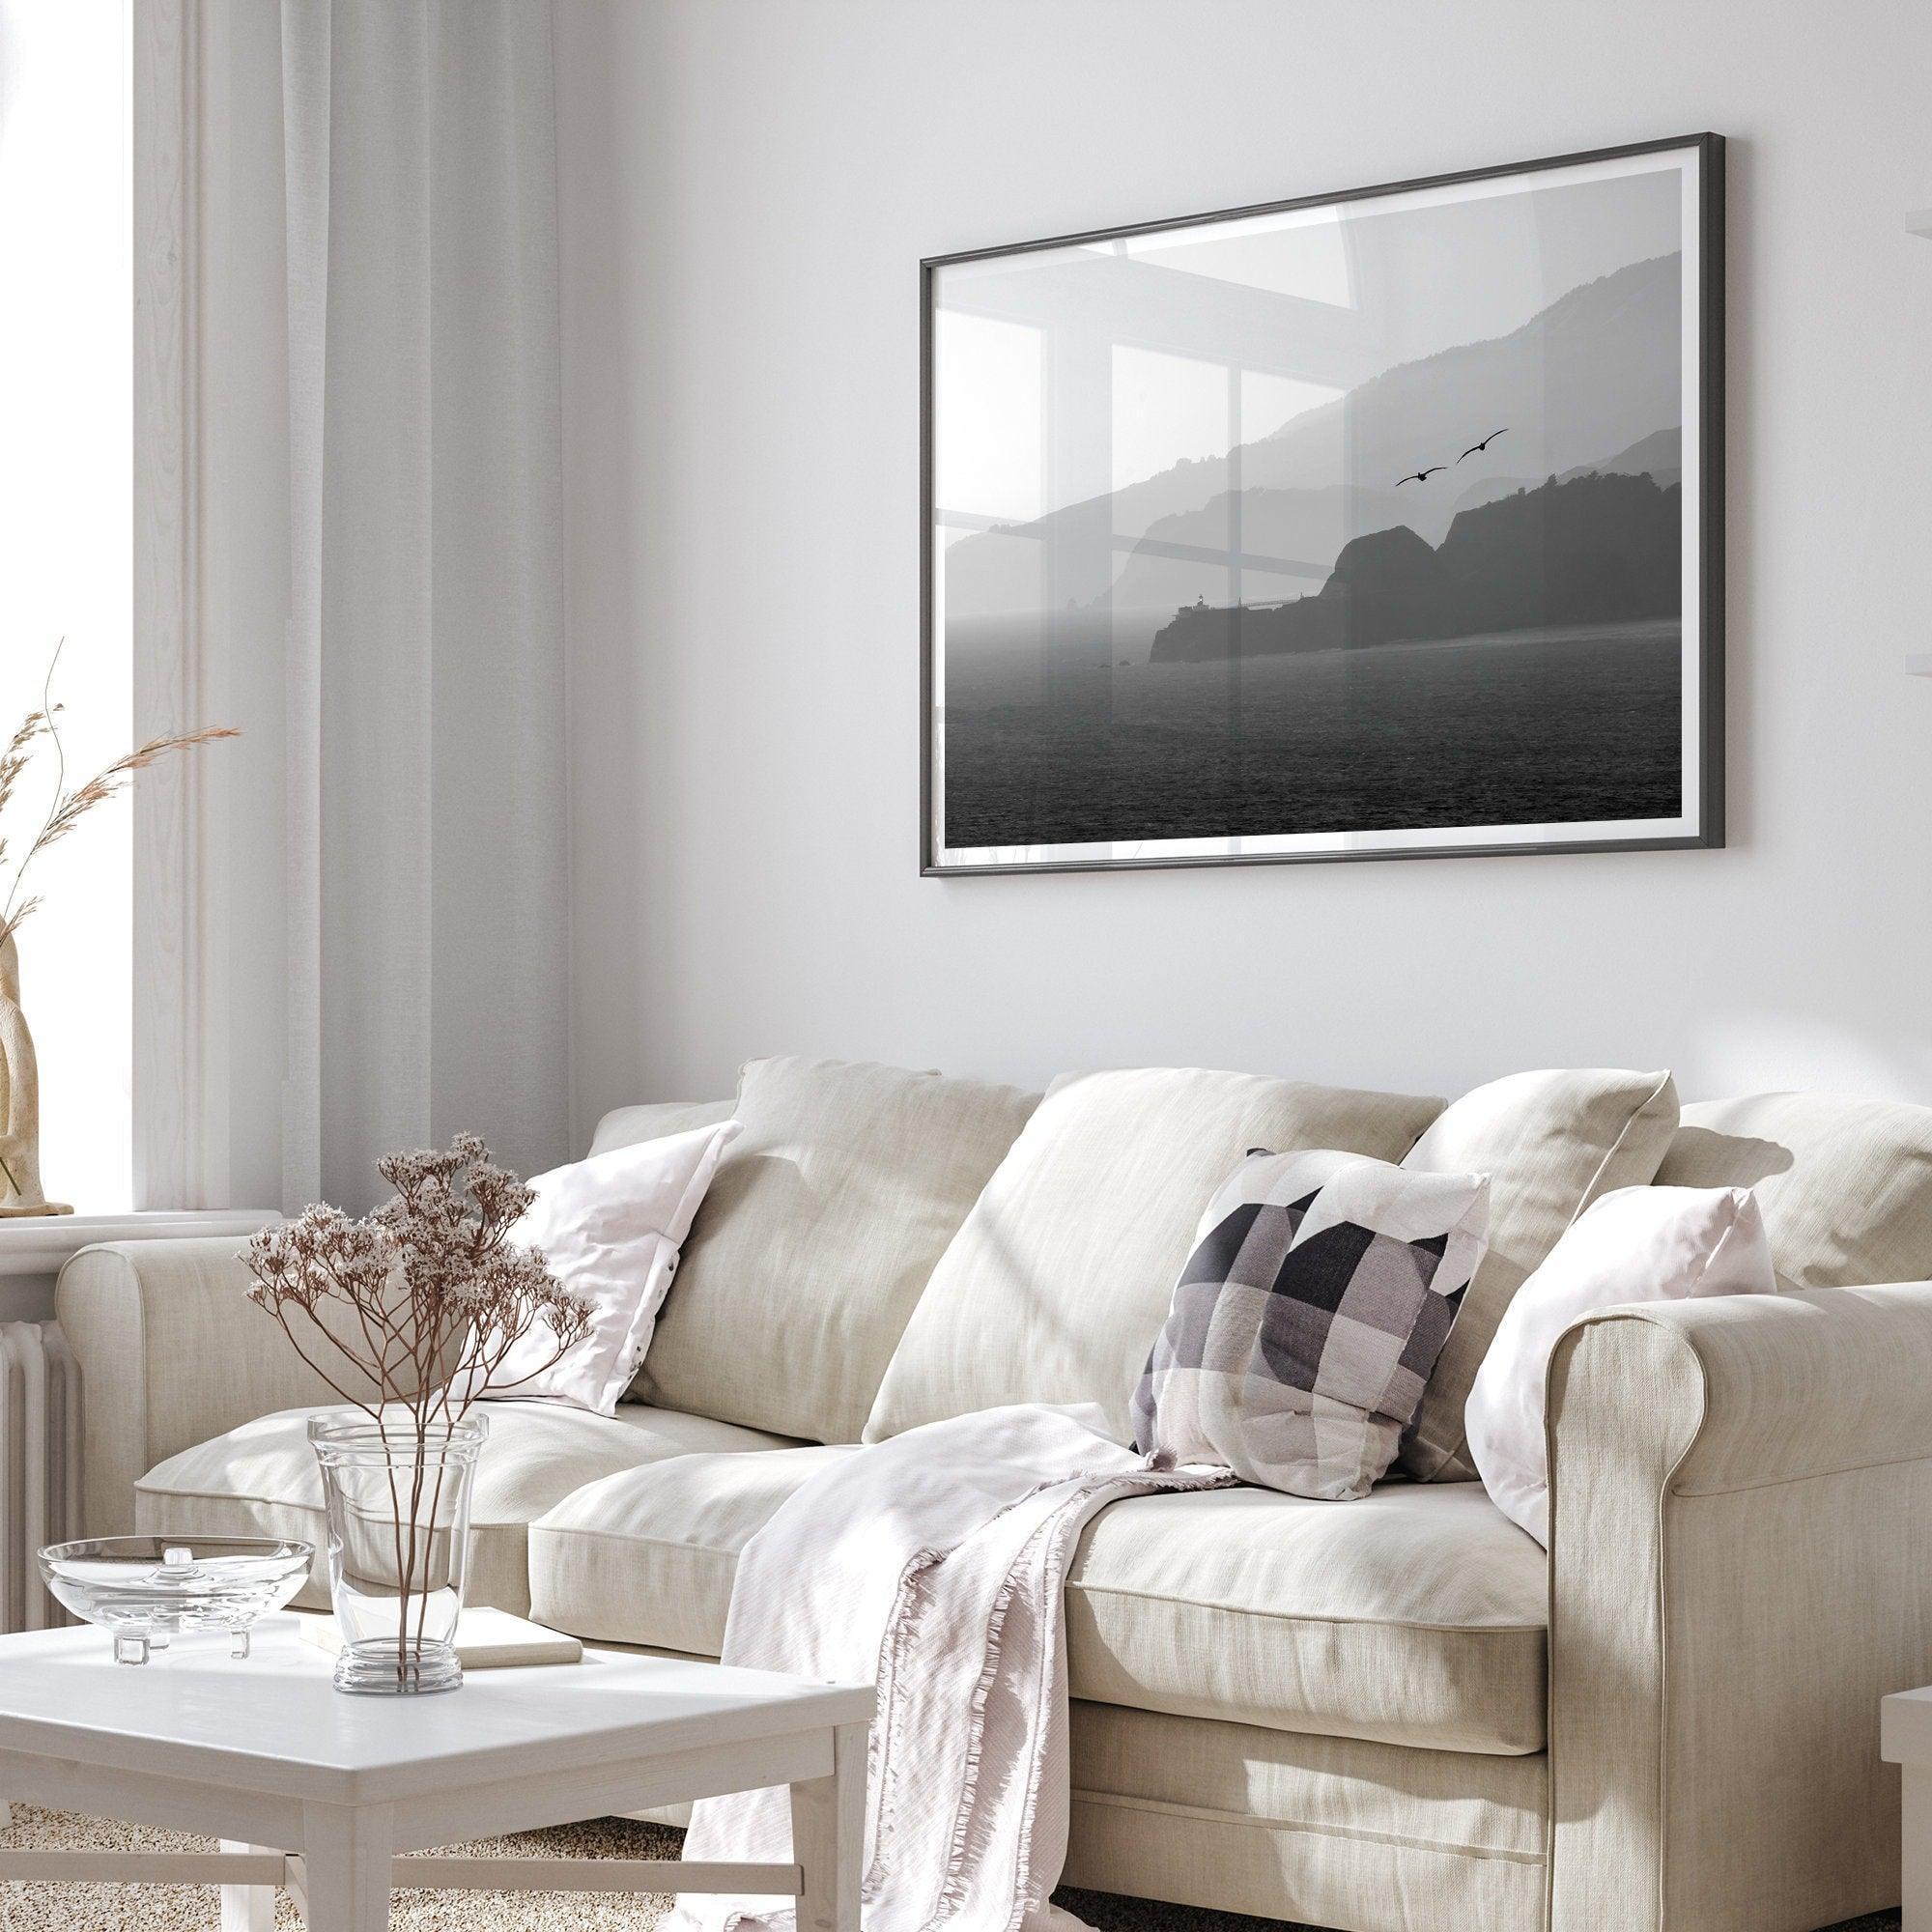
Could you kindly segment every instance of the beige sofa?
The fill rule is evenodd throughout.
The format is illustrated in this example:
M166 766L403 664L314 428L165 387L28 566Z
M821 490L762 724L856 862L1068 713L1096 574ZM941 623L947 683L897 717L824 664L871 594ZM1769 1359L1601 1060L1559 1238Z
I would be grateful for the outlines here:
M1851 1287L1878 1271L1932 1275L1932 1111L1794 1095L1678 1112L1669 1085L1543 1076L1443 1113L1416 1153L1479 1154L1497 1175L1499 1273L1463 1318L1477 1338L1566 1214L1630 1179L1757 1183L1788 1293L1609 1311L1566 1334L1551 1369L1552 1543L1548 1556L1465 1480L1390 1480L1360 1503L1319 1503L1254 1489L1132 1499L1104 1511L1084 1536L1065 1594L1073 1718L1071 1884L1363 1932L1807 1931L1897 1899L1897 1773L1877 1758L1879 1696L1932 1678L1932 1284ZM923 1407L1010 1399L1100 1398L1144 1354L1216 1165L1258 1136L1408 1144L1441 1105L1190 1072L1143 1076L1048 1098L889 1070L768 1062L748 1070L737 1107L748 1125L696 1229L638 1392L611 1419L532 1402L497 1404L478 1489L473 1595L601 1640L715 1657L738 1549L822 1454L771 1452L921 1421ZM301 1420L328 1399L270 1321L249 1308L230 1241L90 1249L63 1272L58 1309L84 1371L91 1528L320 1534L320 1497ZM724 1106L626 1109L600 1128L600 1147L723 1115ZM1594 1153L1587 1110L1626 1088L1638 1097ZM1445 1435L1435 1473L1459 1472Z

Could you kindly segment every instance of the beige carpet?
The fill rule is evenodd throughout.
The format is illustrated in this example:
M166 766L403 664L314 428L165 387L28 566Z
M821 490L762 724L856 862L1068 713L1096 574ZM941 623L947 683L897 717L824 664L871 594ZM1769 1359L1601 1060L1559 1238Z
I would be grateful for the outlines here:
M502 1893L399 1890L392 1895L392 1932L643 1932L668 1908L669 1899L659 1895L526 1892ZM218 1892L211 1887L0 1885L0 1927L6 1932L219 1932ZM677 1857L682 1834L665 1828L611 1819L460 1847L493 1856ZM213 1850L213 1839L15 1805L13 1828L4 1840L15 1848L72 1849L86 1845L116 1849ZM299 1932L300 1919L285 1893L278 1899L277 1932Z
M665 1896L539 1892L469 1893L400 1889L392 1896L391 1932L646 1932L670 1903ZM37 1885L0 1885L0 1932L218 1932L217 1893L213 1888ZM682 1833L661 1827L608 1819L446 1849L498 1856L676 1858ZM213 1849L213 1840L16 1805L6 1842L17 1848ZM1271 1921L1065 1889L1057 1898L1103 1932L1255 1932ZM1833 1932L1895 1932L1899 1917L1891 1912L1851 1922ZM277 1932L300 1932L299 1921L285 1894L278 1903Z

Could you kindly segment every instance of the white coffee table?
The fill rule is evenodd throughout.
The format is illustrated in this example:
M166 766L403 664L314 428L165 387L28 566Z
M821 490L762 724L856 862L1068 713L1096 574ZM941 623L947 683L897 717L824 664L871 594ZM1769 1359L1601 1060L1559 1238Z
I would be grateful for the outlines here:
M180 1639L162 1659L139 1667L114 1664L103 1632L77 1628L0 1637L0 1798L218 1836L224 1849L213 1854L0 1851L0 1879L220 1884L227 1932L268 1932L277 1885L295 1890L312 1932L371 1932L387 1924L391 1884L450 1888L728 1891L797 1898L800 1932L856 1932L871 1687L824 1684L700 1662L590 1649L581 1664L472 1672L455 1693L401 1698L344 1696L330 1687L331 1660L298 1637L291 1617L258 1624L250 1659L231 1661L226 1637ZM793 1864L735 1864L645 1861L415 1859L396 1869L399 1852L778 1784L791 1786Z

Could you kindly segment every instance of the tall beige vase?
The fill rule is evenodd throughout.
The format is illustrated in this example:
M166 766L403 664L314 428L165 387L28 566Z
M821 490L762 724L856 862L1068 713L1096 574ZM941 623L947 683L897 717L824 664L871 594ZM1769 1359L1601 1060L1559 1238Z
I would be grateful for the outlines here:
M70 1214L72 1207L45 1201L40 1175L37 1063L32 1038L21 1006L17 951L13 932L0 942L0 1217Z

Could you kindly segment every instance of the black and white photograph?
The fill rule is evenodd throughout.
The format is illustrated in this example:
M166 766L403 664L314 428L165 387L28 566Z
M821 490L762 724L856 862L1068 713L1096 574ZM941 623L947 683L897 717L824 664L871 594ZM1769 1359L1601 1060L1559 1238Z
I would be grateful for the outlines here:
M924 869L941 872L1721 843L1721 143L1708 136L923 263L925 360Z

